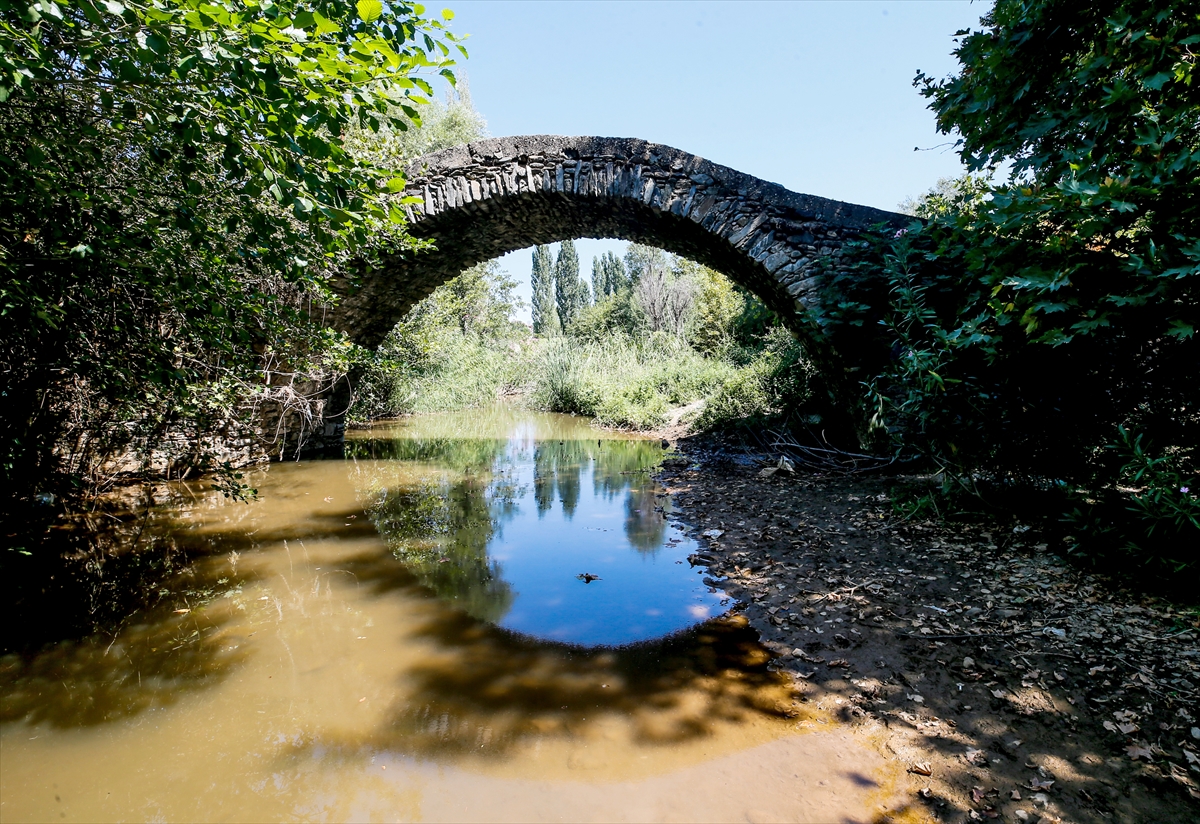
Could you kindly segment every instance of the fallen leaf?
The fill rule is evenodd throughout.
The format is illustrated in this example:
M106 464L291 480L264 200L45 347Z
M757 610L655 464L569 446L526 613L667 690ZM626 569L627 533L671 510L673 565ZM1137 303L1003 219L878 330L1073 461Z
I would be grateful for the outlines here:
M1055 781L1053 780L1043 780L1045 779L1032 778L1029 785L1029 788L1037 791L1048 789L1054 785Z
M1129 723L1118 724L1118 728L1121 733L1127 735L1139 730L1140 729L1137 724Z
M1189 777L1184 769L1173 762L1170 766L1170 772L1171 778L1180 784L1186 787L1196 787L1195 782Z
M973 802L977 804L982 803L985 797L985 792L983 788L978 786L974 786L971 791L971 797Z
M1139 758L1144 758L1148 761L1151 761L1152 751L1147 747L1137 744L1132 744L1125 748L1126 753L1131 759L1136 760Z
M932 772L930 764L927 762L921 762L913 764L909 767L908 772L924 776L931 776Z
M1004 698L1006 694L1004 690L992 690L991 693L994 697L999 699Z
M1019 791L1014 789L1010 793L1010 800L1021 800L1022 797Z

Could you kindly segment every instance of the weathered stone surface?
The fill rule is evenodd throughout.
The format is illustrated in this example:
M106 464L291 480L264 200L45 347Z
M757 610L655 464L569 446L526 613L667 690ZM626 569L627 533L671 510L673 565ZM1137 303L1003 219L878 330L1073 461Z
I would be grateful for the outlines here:
M344 298L332 316L332 325L367 347L377 346L409 307L468 267L520 248L582 237L615 238L656 246L711 266L752 291L820 349L829 347L808 317L818 309L822 284L820 257L836 257L844 243L881 224L891 227L904 226L910 218L894 213L798 193L673 148L636 139L592 137L526 136L489 139L427 155L409 166L406 194L423 202L408 209L412 235L434 241L436 250L389 256L379 268L363 273L360 286L337 285Z

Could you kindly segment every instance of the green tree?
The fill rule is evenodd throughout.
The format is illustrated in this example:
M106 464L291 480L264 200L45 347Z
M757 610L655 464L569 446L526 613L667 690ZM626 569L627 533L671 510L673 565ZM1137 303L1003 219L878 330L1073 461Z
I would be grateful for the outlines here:
M670 264L667 252L657 248L631 242L627 248L624 260L624 268L627 273L630 283L635 284L646 273L655 270L665 270L669 268Z
M378 351L378 361L357 382L355 400L350 412L351 420L364 421L418 411L435 411L485 405L494 402L509 381L513 369L511 348L518 345L526 330L511 317L523 304L515 295L516 283L494 260L473 267L441 286L411 309L386 338Z
M220 388L260 385L263 359L295 370L344 360L348 345L308 321L305 306L329 299L324 283L331 266L380 244L409 245L399 205L388 194L404 187L400 170L357 157L341 139L353 129L410 129L432 90L423 73L449 74L455 37L412 5L362 0L356 5L293 0L245 4L231 0L160 0L154 3L33 0L0 7L0 310L6 321L0 353L0 466L31 492L54 476L84 481L137 428L158 432L180 417L201 421L206 408L232 395Z
M971 173L988 176L1007 166L1007 180L989 187L969 177L926 197L917 212L927 219L867 253L865 265L888 273L889 310L884 322L892 337L894 362L875 383L881 422L902 450L922 451L968 487L982 480L1026 481L1119 496L1133 441L1147 462L1169 456L1174 468L1161 477L1194 476L1200 435L1200 381L1181 380L1200 360L1200 116L1195 52L1200 40L1200 12L1183 0L1115 0L1082 6L1055 0L998 0L977 31L958 32L960 73L940 80L919 73L914 83L929 100L943 133L959 135L960 154ZM1175 556L1197 564L1195 527L1187 527L1191 549ZM1145 542L1139 545L1165 558L1177 551ZM1179 499L1187 482L1162 493Z
M706 353L715 353L732 340L735 334L735 325L744 310L744 301L732 282L719 273L707 267L697 265L695 275L698 287L689 341L700 351Z
M345 149L358 160L380 168L401 169L419 156L481 139L487 136L486 121L474 107L465 78L460 78L456 87L448 89L444 99L436 99L421 108L419 122L405 119L406 127L402 129L384 122L378 129L353 124L344 135Z
M556 276L552 249L547 245L540 245L534 248L531 278L532 306L532 326L535 334L546 335L557 334L561 329L561 325L555 299Z
M604 253L604 265L607 270L606 283L606 296L613 296L628 286L629 280L624 264L612 251Z
M592 292L597 302L601 301L608 295L607 286L608 270L602 266L602 257L593 257L592 264Z
M569 328L572 322L590 303L587 285L580 277L578 255L572 240L566 240L560 246L554 270L555 298L559 319L564 330Z
M597 303L618 293L627 283L624 265L621 260L612 251L603 253L599 258L593 258L592 273L592 282L594 299Z

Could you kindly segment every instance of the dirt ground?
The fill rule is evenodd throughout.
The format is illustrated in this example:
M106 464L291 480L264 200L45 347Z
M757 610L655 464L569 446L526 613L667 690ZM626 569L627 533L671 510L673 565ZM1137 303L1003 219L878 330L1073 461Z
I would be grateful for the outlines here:
M881 820L1057 822L1200 822L1200 624L1195 614L1079 570L1049 550L1036 531L1016 522L985 527L902 521L894 514L889 495L904 479L814 474L775 468L775 456L732 456L703 442L683 442L660 473L671 511L706 547L690 559L710 572L711 583L728 593L777 657L774 666L791 673L808 699L836 712L847 723L883 733L885 755L906 765L909 804L881 813Z

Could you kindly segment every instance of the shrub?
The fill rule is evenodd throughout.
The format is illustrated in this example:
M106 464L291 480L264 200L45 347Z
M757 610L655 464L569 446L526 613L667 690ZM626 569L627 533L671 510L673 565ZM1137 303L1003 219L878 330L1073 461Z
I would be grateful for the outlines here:
M765 347L714 392L694 424L699 429L724 429L762 424L774 420L784 423L803 414L813 397L815 370L804 354L801 345L784 329L777 327L768 334Z
M541 409L592 416L602 425L633 429L649 429L666 424L670 407L684 405L703 397L733 377L735 369L727 362L702 356L677 337L659 333L641 341L635 341L623 335L615 335L599 341L582 341L571 338L553 339L547 342L534 372L537 376L530 397L531 406Z

